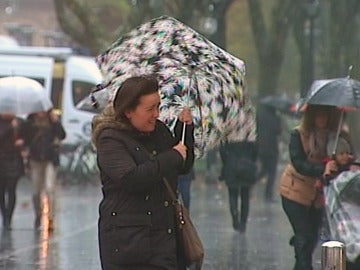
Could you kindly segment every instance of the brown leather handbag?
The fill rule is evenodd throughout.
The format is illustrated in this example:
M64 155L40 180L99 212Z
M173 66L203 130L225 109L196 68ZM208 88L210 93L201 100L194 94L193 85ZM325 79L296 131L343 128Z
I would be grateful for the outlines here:
M175 193L166 179L163 179L173 203L175 209L176 217L176 223L177 229L183 250L187 267L194 265L196 266L196 269L201 269L203 262L205 252L202 242L194 225L191 220L189 212L183 205L181 201L176 197Z

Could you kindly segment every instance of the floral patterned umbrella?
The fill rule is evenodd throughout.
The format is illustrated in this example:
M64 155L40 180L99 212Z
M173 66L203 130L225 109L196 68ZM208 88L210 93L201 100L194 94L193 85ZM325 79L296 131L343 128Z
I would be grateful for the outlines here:
M197 156L201 156L206 150L216 147L222 140L237 141L245 139L255 140L255 125L253 109L251 103L244 90L245 67L243 62L215 45L188 26L171 17L162 16L144 24L122 36L116 41L102 54L97 57L97 62L104 77L104 84L112 99L116 91L124 80L132 76L155 74L159 80L162 99L160 118L172 128L178 114L184 106L189 106L192 110L194 115L196 152Z

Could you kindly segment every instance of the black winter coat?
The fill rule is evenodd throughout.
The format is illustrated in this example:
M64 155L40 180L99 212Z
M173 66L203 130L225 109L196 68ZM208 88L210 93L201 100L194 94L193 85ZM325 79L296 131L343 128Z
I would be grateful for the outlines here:
M9 181L17 181L20 177L20 176L24 174L24 165L23 160L21 154L21 149L15 146L15 140L17 139L17 135L11 123L12 120L8 120L0 118L0 178Z
M101 131L96 142L99 168L101 175L103 198L99 207L99 241L101 262L103 270L144 269L160 269L175 270L184 269L178 249L175 227L175 216L170 197L163 182L164 177L169 180L175 190L177 174L187 173L193 165L194 158L193 145L193 127L187 128L186 144L188 148L188 157L185 163L179 153L171 148L179 142L181 131L181 125L177 125L176 132L177 136L173 137L165 125L159 121L154 132L147 134L132 130L128 131L111 128L106 128Z
M224 179L226 184L230 187L235 188L241 186L250 186L255 184L257 171L257 167L256 163L257 157L257 146L255 142L243 141L245 142L238 142L226 143L220 147L220 155L222 162L223 166L222 166L220 179Z
M34 121L31 117L25 121L21 133L25 141L25 145L29 148L29 158L36 161L52 161L55 165L59 165L59 142L65 138L66 134L61 122L50 122L50 126L40 128L36 126Z
M261 106L257 112L256 123L257 121L257 144L259 151L259 158L262 159L274 158L277 159L278 155L278 141L281 134L282 127L281 124L281 119L276 112L276 110L272 108L265 106Z

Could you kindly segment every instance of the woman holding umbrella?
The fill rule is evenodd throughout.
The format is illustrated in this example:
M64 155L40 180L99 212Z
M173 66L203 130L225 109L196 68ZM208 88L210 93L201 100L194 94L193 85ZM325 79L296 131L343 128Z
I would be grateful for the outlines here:
M24 141L18 135L18 131L20 123L20 120L16 118L14 114L0 114L0 208L3 220L3 229L11 229L11 222L16 202L16 188L19 179L24 172L24 166L21 151Z
M24 139L25 145L28 149L29 155L30 174L32 183L33 203L35 215L34 228L38 230L41 226L43 208L42 193L46 194L48 201L48 221L43 225L47 224L47 230L52 231L54 230L55 221L57 168L59 164L59 147L62 140L66 138L66 133L60 121L59 117L52 108L51 110L32 113L30 114L22 126L21 133Z
M103 197L99 209L99 241L102 269L106 270L125 269L165 269L172 270L185 269L183 257L179 248L175 226L175 216L171 199L164 183L165 178L175 191L177 175L188 173L194 162L192 115L188 109L184 109L180 115L175 130L175 138L164 124L158 120L160 100L158 81L153 77L141 76L126 79L117 91L113 101L100 115L94 118L93 125L93 141L97 147L98 163L101 174ZM184 123L186 128L184 145L180 140Z
M312 255L317 243L322 214L322 196L320 196L315 184L323 175L325 168L324 158L327 156L326 147L329 134L337 130L339 120L340 112L335 106L315 105L308 105L304 113L299 126L294 129L291 134L289 147L290 159L290 164L287 165L282 175L280 182L280 193L282 200L282 205L292 227L294 232L294 236L289 243L294 246L296 262L293 270L312 270Z

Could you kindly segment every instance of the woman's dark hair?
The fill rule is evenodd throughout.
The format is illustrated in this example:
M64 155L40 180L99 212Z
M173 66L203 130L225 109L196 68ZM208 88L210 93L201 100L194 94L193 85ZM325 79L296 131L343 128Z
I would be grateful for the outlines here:
M114 110L116 119L122 121L128 121L125 112L133 110L139 105L141 96L152 94L157 92L159 87L158 81L155 76L149 75L151 76L146 76L132 77L125 80L117 91L117 92L114 98L113 105Z
M317 113L324 113L328 115L328 119L327 128L332 131L337 129L339 121L340 115L340 110L338 110L335 106L321 105L308 105L301 120L300 125L300 129L304 131L309 131L313 129L315 125L315 124L314 120Z

